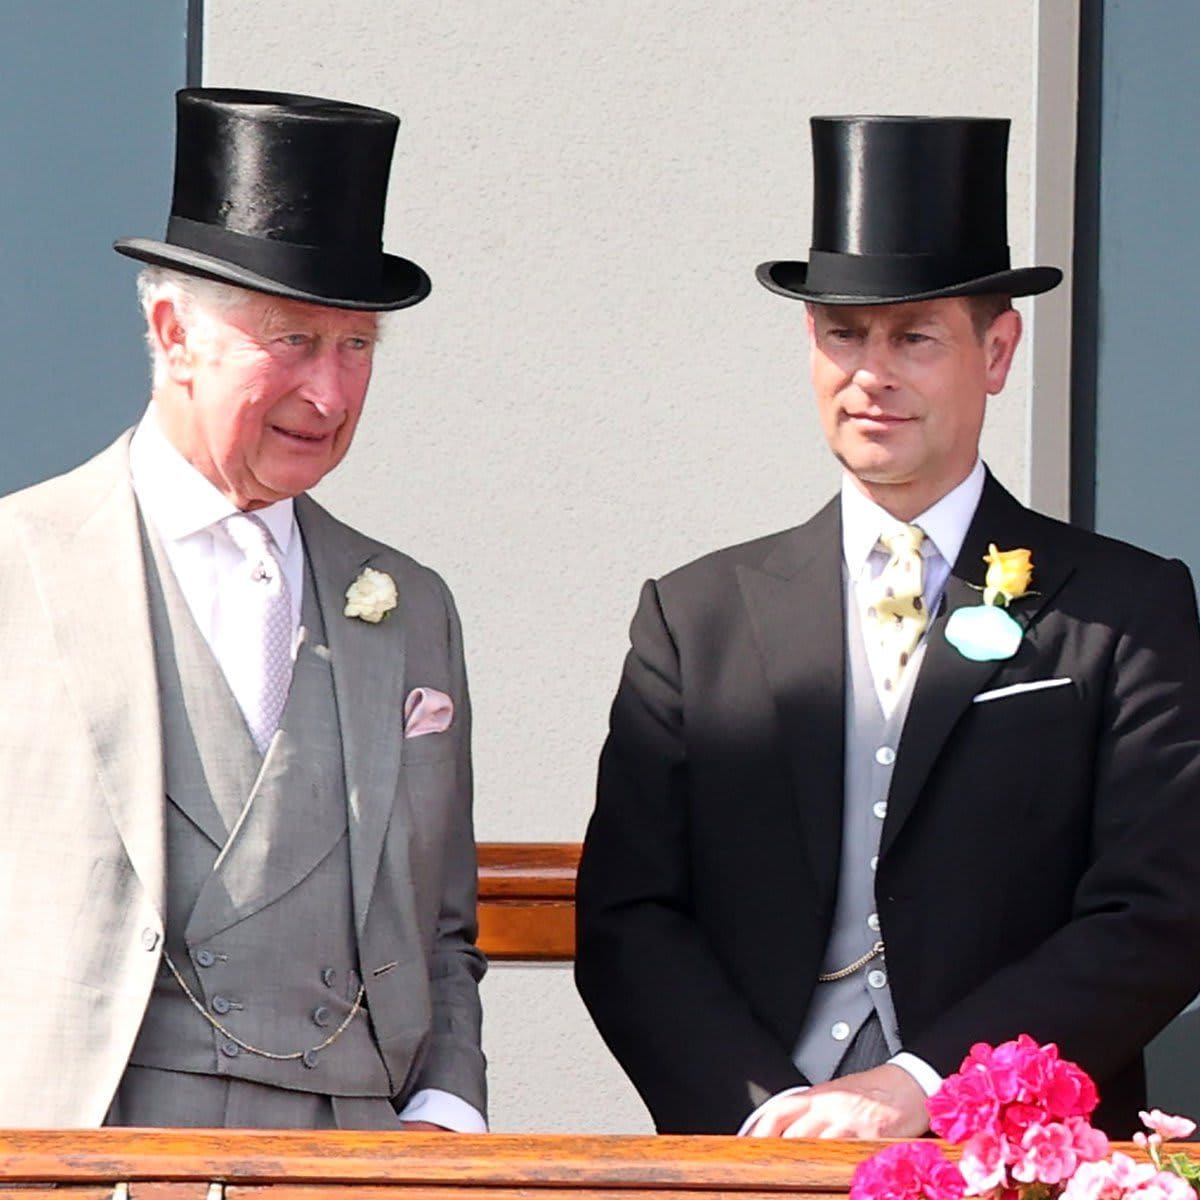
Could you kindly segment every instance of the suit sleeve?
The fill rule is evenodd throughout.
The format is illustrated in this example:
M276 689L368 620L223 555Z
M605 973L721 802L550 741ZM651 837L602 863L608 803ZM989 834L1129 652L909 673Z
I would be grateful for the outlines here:
M1102 1082L1137 1065L1142 1047L1200 990L1200 875L1195 848L1200 844L1200 635L1191 579L1181 563L1150 561L1127 594L1135 597L1117 629L1105 631L1105 654L1088 659L1080 649L1084 687L1094 689L1095 744L1079 751L1091 755L1091 821L1083 867L1073 894L1069 919L1030 951L995 972L905 1045L943 1073L955 1070L972 1043L1029 1033L1043 1042L1050 1040ZM1037 879L1022 879L1020 861L1012 862L1014 886L1037 889ZM1081 647L1089 635L1080 627L1077 637Z
M631 630L632 645L612 710L610 732L600 759L597 802L587 833L578 879L576 977L578 988L600 1032L648 1106L660 1132L734 1133L763 1099L804 1081L784 1048L760 1025L727 977L693 911L690 882L688 769L679 658L654 582L645 584Z
M460 622L452 596L443 583L455 714L453 727L457 732L455 784L449 798L442 866L442 891L430 969L432 1005L432 1032L428 1051L413 1090L433 1089L458 1095L482 1115L486 1114L485 1062L481 1049L481 1009L478 984L486 969L486 960L477 946L477 870L472 810L471 715Z

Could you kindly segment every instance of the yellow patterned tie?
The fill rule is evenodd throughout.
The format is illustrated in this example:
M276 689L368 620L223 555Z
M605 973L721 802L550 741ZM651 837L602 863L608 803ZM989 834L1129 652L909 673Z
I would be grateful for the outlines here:
M877 662L884 675L879 685L884 693L893 698L899 692L904 673L928 623L928 616L922 594L924 572L921 547L925 534L918 526L905 525L879 539L890 555L882 572L866 589L866 636L874 638L879 654Z

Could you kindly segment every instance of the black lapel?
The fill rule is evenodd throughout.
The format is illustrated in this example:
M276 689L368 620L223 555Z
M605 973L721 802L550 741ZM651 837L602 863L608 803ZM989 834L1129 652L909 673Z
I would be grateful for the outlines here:
M927 647L905 722L894 770L879 853L886 854L917 802L929 774L952 731L974 698L1003 666L1028 662L1037 654L1035 619L1073 571L1052 532L1053 524L1022 506L988 473L978 507L948 581L938 615L927 635ZM1011 660L976 662L963 657L945 638L946 621L957 608L980 604L989 542L1004 550L1025 547L1032 551L1033 575L1030 595L1013 603L1009 612L1028 631L1015 657Z
M783 754L790 766L813 877L830 903L835 893L841 840L844 775L844 605L840 508L836 498L804 526L779 536L771 552L759 568L743 565L738 568L739 584L779 718L779 733Z

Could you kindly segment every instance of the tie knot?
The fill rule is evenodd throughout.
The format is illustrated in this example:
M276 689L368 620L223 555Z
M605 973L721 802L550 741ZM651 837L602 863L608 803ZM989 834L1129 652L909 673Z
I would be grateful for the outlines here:
M904 525L894 529L890 532L882 535L879 540L891 555L898 557L910 554L918 554L925 539L925 533L919 526L911 525Z
M256 579L269 579L279 570L271 535L263 521L255 515L238 512L225 519L223 523L230 539L251 565Z

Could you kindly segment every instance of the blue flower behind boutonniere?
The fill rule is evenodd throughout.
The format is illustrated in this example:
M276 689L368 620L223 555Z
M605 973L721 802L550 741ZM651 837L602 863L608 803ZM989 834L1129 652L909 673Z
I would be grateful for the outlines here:
M1027 594L1033 571L1031 551L1022 548L1001 552L993 542L983 560L988 564L981 605L961 608L951 614L945 629L945 637L963 656L973 661L998 661L1010 658L1017 652L1024 632L1021 626L1006 610L1011 602Z

